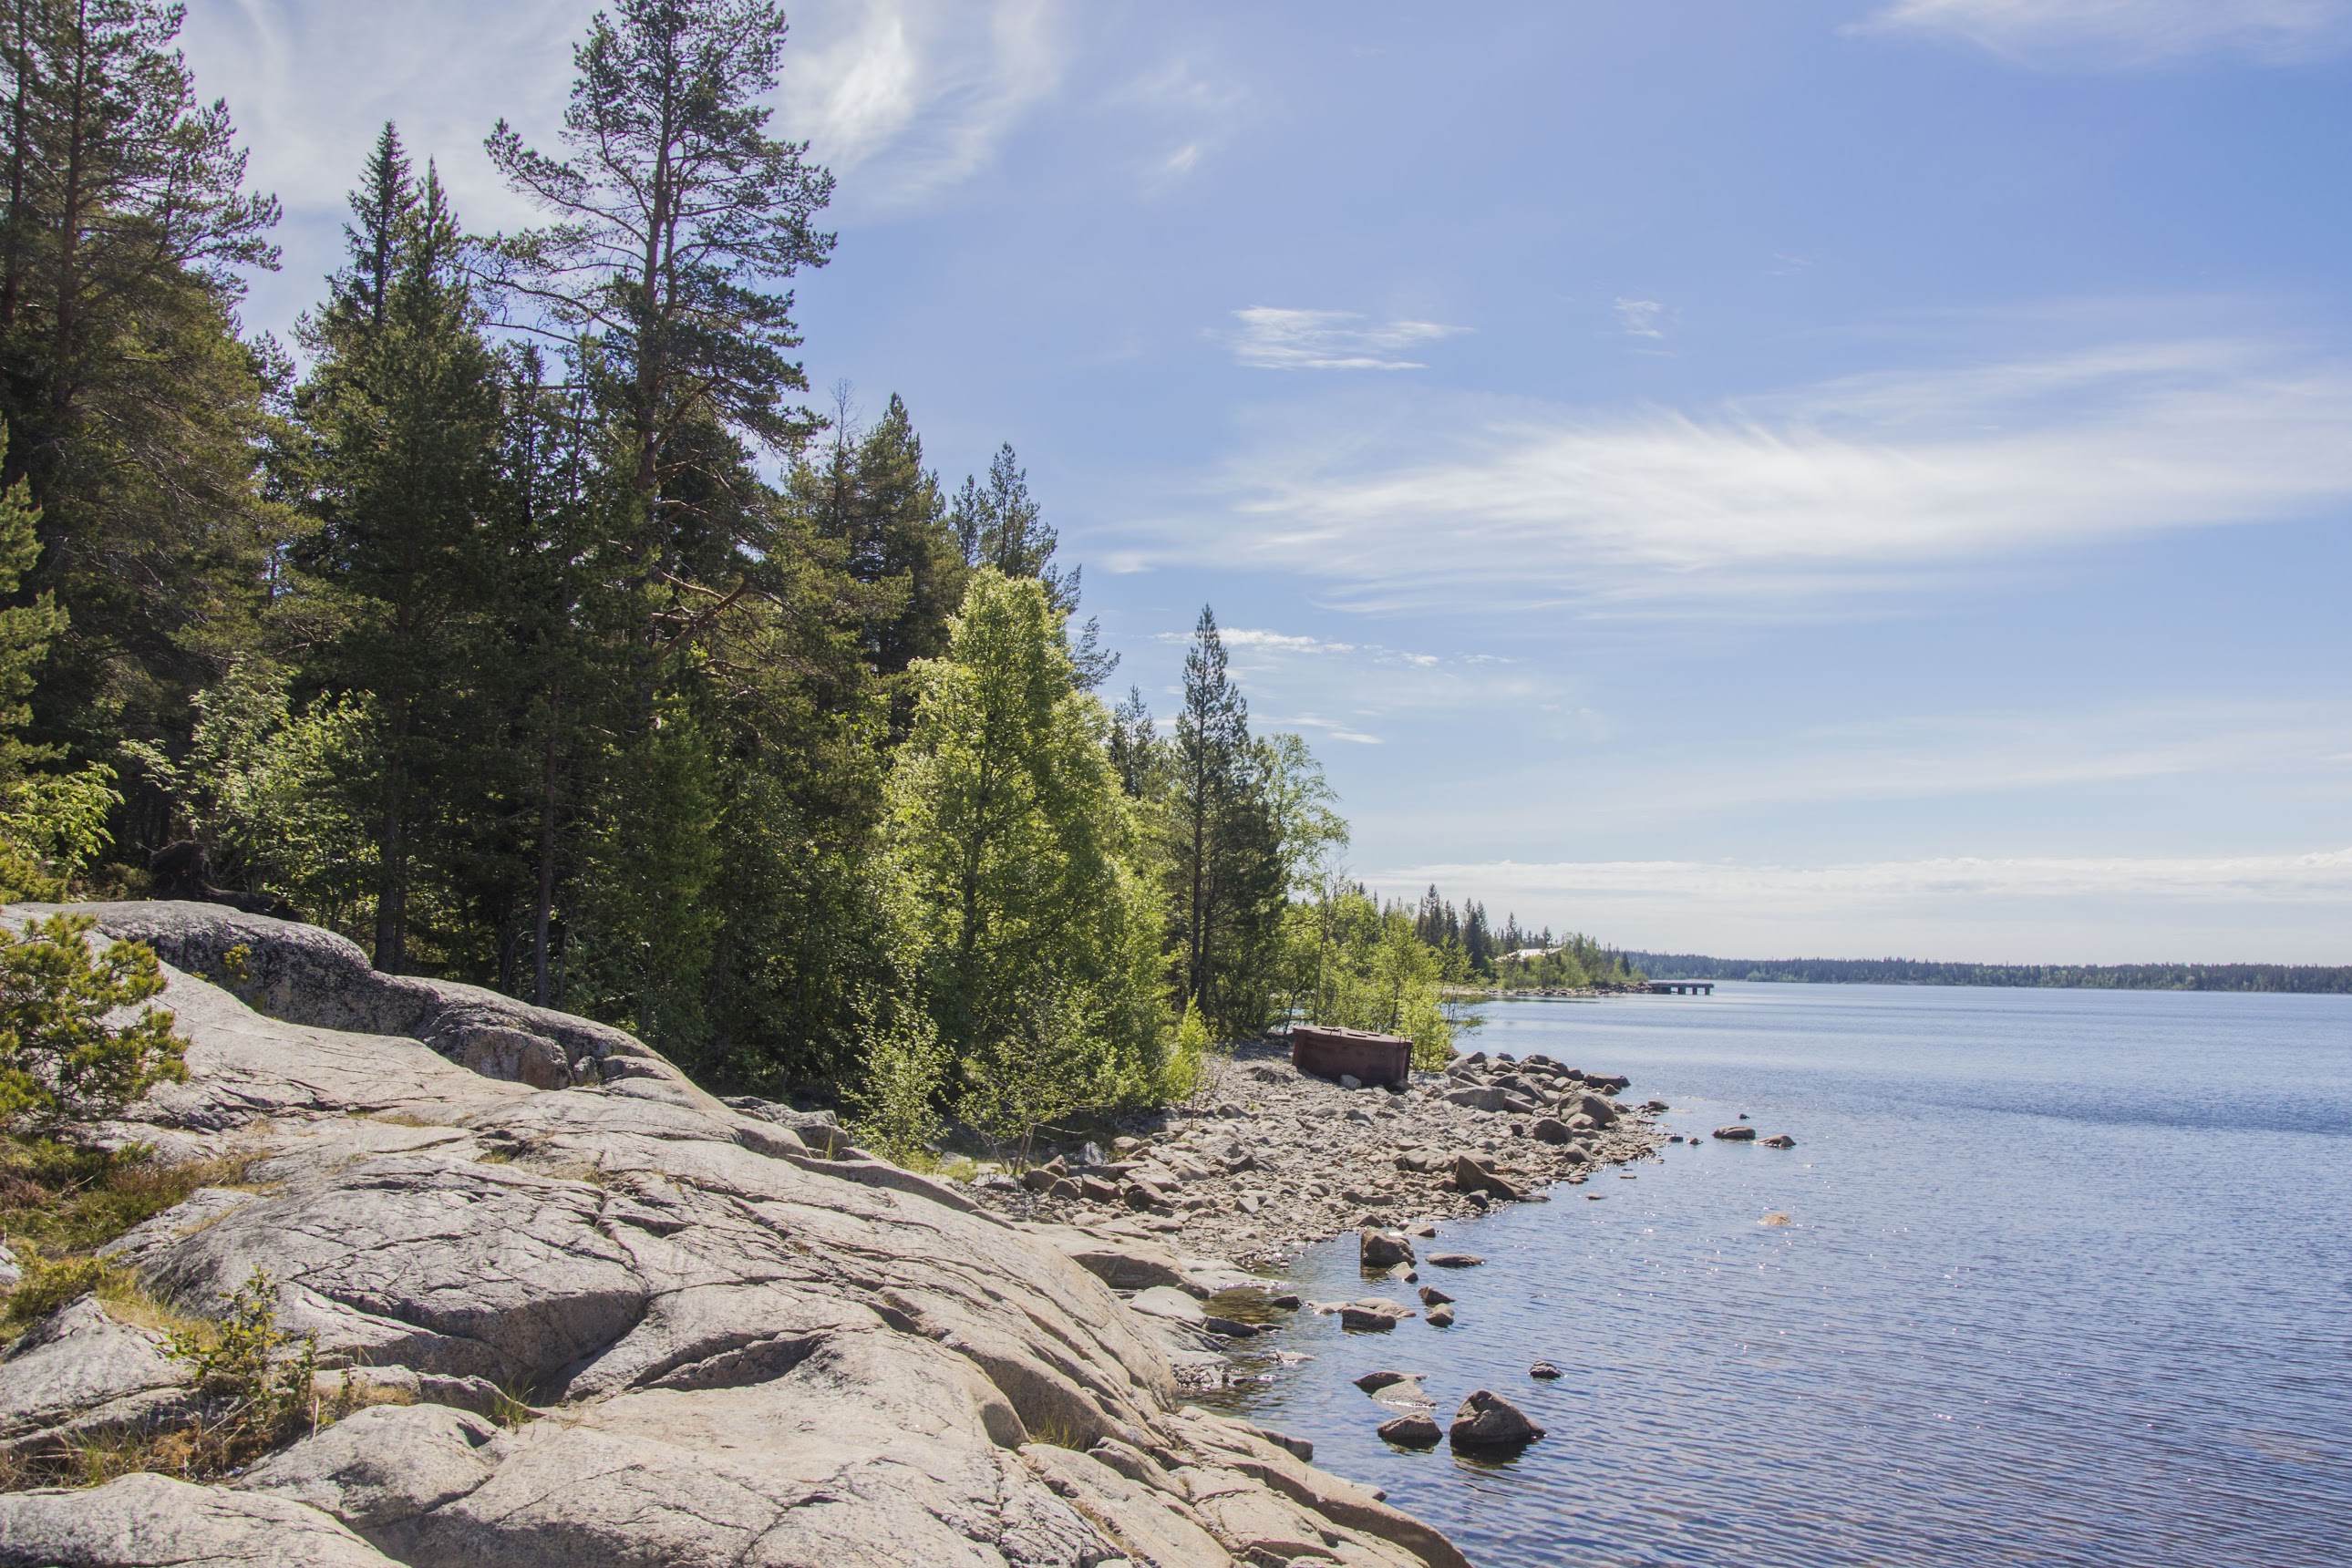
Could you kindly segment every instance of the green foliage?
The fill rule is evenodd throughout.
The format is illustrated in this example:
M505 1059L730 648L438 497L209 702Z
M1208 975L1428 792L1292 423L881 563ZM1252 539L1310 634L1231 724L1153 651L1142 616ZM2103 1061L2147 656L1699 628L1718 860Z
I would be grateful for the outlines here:
M123 745L172 805L175 825L207 846L217 876L282 893L317 923L348 932L357 930L375 881L361 791L377 765L379 724L365 697L320 697L299 710L289 700L290 672L269 660L242 655L232 658L222 680L193 697L195 719L185 757L176 762L160 747L134 741Z
M902 1163L918 1158L940 1137L946 1126L938 1106L947 1086L949 1060L930 1015L917 1008L893 1008L886 1019L883 1007L869 1001L866 1017L866 1057L850 1098L860 1142Z
M30 602L0 610L0 901L24 898L55 900L63 896L68 880L101 853L110 840L105 819L122 798L113 788L113 771L100 763L68 773L40 770L58 757L55 749L28 745L18 733L29 720L37 670L68 622L51 593L42 590ZM0 596L13 595L41 557L37 520L28 483L20 479L0 492Z
M106 820L124 798L113 786L114 770L101 763L92 763L75 773L32 773L7 782L0 793L0 901L26 899L53 901L64 897L70 880L97 859L111 841Z
M27 1241L14 1245L21 1277L7 1297L6 1320L15 1328L27 1327L63 1306L89 1293L116 1294L127 1288L127 1270L109 1267L104 1260L87 1256L47 1257L37 1244Z
M1643 977L1620 952L1605 948L1590 937L1572 933L1555 945L1524 957L1503 956L1496 961L1494 973L1496 984L1506 989L1604 989L1639 983Z
M1445 1004L1446 965L1444 954L1422 941L1402 908L1384 910L1360 890L1334 877L1328 879L1315 903L1294 903L1286 913L1286 936L1296 1007L1306 1022L1403 1036L1413 1040L1413 1064L1420 1068L1442 1068L1452 1058L1457 1020Z
M142 943L118 942L93 956L86 936L95 923L87 917L58 914L33 922L21 936L0 930L0 1121L41 1130L93 1120L119 1111L156 1082L184 1079L184 1041L173 1033L173 1015L150 1007L121 1024L109 1024L108 1016L148 1000L164 988L158 960Z
M608 1016L627 1008L629 1023L644 1037L696 1046L704 1033L703 987L712 959L719 914L705 896L718 871L714 763L691 714L680 702L666 704L651 729L613 760L605 779L607 795L588 847L580 898L583 913L573 928L578 950L572 961L582 1003Z
M276 1282L258 1266L233 1293L220 1319L176 1330L167 1335L165 1354L187 1366L207 1405L195 1433L196 1452L182 1468L196 1474L218 1473L247 1462L288 1440L314 1406L315 1335L290 1336L277 1326Z
M71 747L77 765L107 759L121 736L163 740L221 652L257 629L269 556L285 520L254 488L257 458L269 426L263 396L273 373L268 347L238 342L233 313L245 269L274 267L275 200L242 191L245 166L225 105L197 100L187 63L173 45L184 11L163 0L22 0L1 19L0 88L13 107L0 128L11 197L0 217L0 405L12 429L5 480L28 479L48 546L29 580L71 618L58 637L34 704L36 735Z
M1175 1103L1189 1100L1207 1083L1213 1063L1220 1055L1218 1045L1196 1001L1186 1004L1162 1086L1162 1097Z
M1106 757L1107 714L1076 687L1061 620L1038 583L984 568L974 576L944 658L914 666L919 697L911 734L895 756L888 786L888 893L898 955L957 1069L949 1093L1000 1142L1012 1142L1081 1106L1133 1101L1150 1095L1163 1068L1160 1009L1156 983L1158 925L1148 886L1131 861L1138 847L1129 805Z

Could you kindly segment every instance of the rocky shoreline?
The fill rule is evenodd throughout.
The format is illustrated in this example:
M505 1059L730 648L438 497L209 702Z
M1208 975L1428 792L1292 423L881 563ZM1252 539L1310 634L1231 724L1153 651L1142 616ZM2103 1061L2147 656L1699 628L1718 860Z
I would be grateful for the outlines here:
M1230 1568L1304 1561L1373 1568L1469 1568L1440 1532L1311 1463L1312 1446L1188 1402L1180 1371L1220 1289L1267 1283L1165 1245L1156 1231L1105 1236L1066 1223L1095 1212L1049 1189L1020 1220L977 1206L974 1191L875 1160L783 1108L721 1104L631 1036L465 985L374 973L359 949L331 933L202 904L80 905L110 938L151 941L169 964L164 998L189 1039L186 1082L162 1086L102 1133L182 1160L234 1161L243 1174L128 1231L109 1252L137 1302L84 1294L35 1322L0 1361L0 1454L22 1467L135 1446L207 1411L215 1394L170 1353L152 1315L218 1320L239 1290L265 1292L278 1325L309 1343L321 1391L363 1384L368 1407L311 1422L260 1463L188 1479L145 1466L100 1486L35 1485L0 1494L0 1567L274 1563L298 1568L557 1568L593 1563L779 1568L814 1562L987 1568ZM1534 1138L1511 1139L1508 1111L1431 1110L1432 1096L1355 1091L1339 1145L1466 1140L1445 1116L1476 1114L1497 1145L1496 1179L1535 1184ZM1139 1157L1122 1178L1143 1203L1102 1219L1225 1235L1199 1199L1294 1167L1270 1142L1263 1164L1160 1186ZM1206 1156L1202 1131L1291 1100L1276 1080L1228 1077L1216 1100L1148 1133L1152 1163ZM1321 1196L1233 1241L1277 1249L1350 1215ZM1392 1172L1388 1213L1440 1211L1434 1173Z
M1654 1120L1665 1104L1618 1101L1629 1080L1533 1055L1516 1060L1472 1052L1443 1072L1416 1072L1403 1089L1352 1087L1294 1069L1281 1041L1245 1044L1190 1104L1127 1119L1109 1151L1092 1144L1059 1154L1018 1178L985 1173L965 1188L983 1207L1018 1220L1074 1227L1107 1237L1160 1240L1254 1273L1278 1270L1301 1248L1355 1228L1410 1229L1485 1212L1499 1202L1539 1200L1554 1184L1581 1184L1600 1169L1651 1156L1664 1141Z

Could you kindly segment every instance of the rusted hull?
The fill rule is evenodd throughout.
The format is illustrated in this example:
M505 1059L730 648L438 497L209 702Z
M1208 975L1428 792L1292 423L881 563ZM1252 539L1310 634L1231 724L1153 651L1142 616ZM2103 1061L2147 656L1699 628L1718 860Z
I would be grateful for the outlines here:
M1293 1064L1298 1070L1330 1079L1351 1076L1367 1085L1409 1082L1412 1043L1407 1038L1351 1030L1298 1025L1289 1031Z

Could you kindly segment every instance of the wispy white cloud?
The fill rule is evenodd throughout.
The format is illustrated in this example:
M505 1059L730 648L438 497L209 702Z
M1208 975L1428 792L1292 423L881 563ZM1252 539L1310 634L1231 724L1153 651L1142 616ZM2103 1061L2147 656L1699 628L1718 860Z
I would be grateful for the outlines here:
M2023 712L1958 713L1851 724L1799 726L1735 742L1717 736L1689 747L1644 748L1639 766L1623 773L1596 763L1580 779L1580 811L1595 823L1655 825L1780 805L1848 802L1947 800L1972 796L2093 790L2201 775L2242 774L2277 782L2333 765L2328 753L2352 723L2352 708L2341 703L2205 703Z
M1227 648L1277 654L1325 655L1360 655L1371 662L1411 665L1419 668L1433 668L1449 661L1438 655L1394 648L1380 644L1334 640L1306 635L1282 633L1260 628L1220 627L1219 638ZM1190 642L1191 633L1159 633L1155 640L1172 645ZM1488 655L1461 662L1498 662Z
M1260 368L1282 369L1396 371L1423 368L1423 362L1395 356L1464 331L1465 328L1413 320L1371 321L1356 312L1253 306L1233 312L1240 326L1227 335L1239 363Z
M2136 67L2222 50L2273 63L2288 63L2337 51L2352 37L2352 6L2344 0L1895 0L1859 25L1856 31L1881 33L1913 33L1963 40L2021 63L2054 67Z
M557 130L572 72L571 47L598 7L597 0L512 0L490 8L455 0L415 0L398 6L320 4L315 0L193 0L183 40L203 95L226 97L250 153L253 184L278 195L298 220L308 213L338 216L381 124L394 119L417 159L436 158L466 221L485 227L530 219L530 209L505 188L481 153L481 142L501 115L542 140Z
M789 133L811 142L813 154L836 172L858 176L844 184L848 199L887 206L917 201L972 175L989 163L1005 137L1029 111L1060 87L1066 58L1060 5L1047 0L835 0L795 7L781 118Z
M1664 306L1657 300L1620 297L1614 300L1614 311L1623 330L1628 335L1656 340L1664 338L1663 324L1665 315Z
M1384 743L1384 738L1360 729L1349 721L1329 720L1312 714L1302 713L1284 716L1259 716L1258 726L1263 731L1275 732L1295 730L1310 730L1319 736L1342 742L1376 745Z
M1382 423L1352 407L1275 429L1229 468L1224 518L1183 522L1187 551L1211 550L1229 564L1297 571L1372 603L1529 603L1573 598L1661 608L1672 602L1747 600L1754 606L1906 583L1936 569L2150 531L2304 517L2352 500L2352 365L2304 360L2245 341L2144 342L1942 370L1868 375L1695 412L1591 413L1521 400L1425 398L1394 405Z

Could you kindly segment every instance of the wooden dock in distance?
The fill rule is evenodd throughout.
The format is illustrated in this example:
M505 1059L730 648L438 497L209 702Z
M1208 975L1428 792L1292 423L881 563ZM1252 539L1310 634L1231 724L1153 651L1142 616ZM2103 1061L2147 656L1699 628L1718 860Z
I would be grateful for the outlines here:
M1711 994L1714 985L1711 982L1680 981L1649 981L1644 986L1649 994Z

